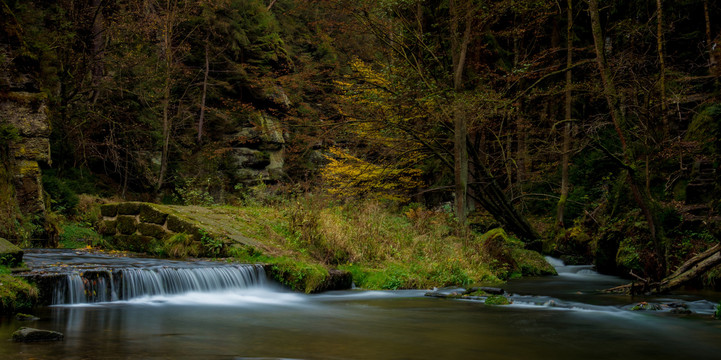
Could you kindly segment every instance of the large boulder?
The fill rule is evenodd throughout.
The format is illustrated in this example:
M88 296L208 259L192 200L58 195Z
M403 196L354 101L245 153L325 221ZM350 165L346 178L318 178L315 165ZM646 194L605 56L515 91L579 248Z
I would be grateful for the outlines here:
M0 265L5 265L11 267L16 267L20 265L22 261L23 255L23 250L3 238L0 238Z
M22 327L14 332L12 336L13 341L20 342L26 342L49 341L62 341L64 338L64 334L56 331L38 329L26 327Z

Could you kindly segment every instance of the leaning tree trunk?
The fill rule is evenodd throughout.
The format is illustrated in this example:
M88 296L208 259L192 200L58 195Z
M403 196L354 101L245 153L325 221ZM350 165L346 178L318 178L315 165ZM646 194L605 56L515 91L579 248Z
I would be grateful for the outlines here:
M481 160L479 154L473 146L471 141L466 141L469 148L469 155L472 164L473 176L476 180L471 186L472 189L471 196L503 226L503 228L514 233L525 241L530 242L539 238L538 234L528 222L526 218L514 207L497 182L495 178L485 164Z
M710 249L690 259L680 266L673 274L658 282L651 282L650 280L640 279L641 281L605 290L605 292L616 293L636 294L653 293L666 293L670 291L683 286L690 282L698 279L709 271L721 264L721 244L718 244Z

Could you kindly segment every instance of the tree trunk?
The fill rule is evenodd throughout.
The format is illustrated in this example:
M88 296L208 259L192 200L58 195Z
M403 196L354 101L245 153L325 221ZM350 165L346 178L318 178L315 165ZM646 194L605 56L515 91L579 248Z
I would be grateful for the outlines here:
M628 293L632 295L639 293L665 293L685 285L689 282L699 278L709 271L721 264L721 244L718 244L708 250L690 259L680 266L673 274L658 282L643 281L641 284L635 283L628 284L605 290L605 292L616 293Z
M466 141L468 135L466 114L458 99L454 99L453 111L454 125L454 171L455 193L455 206L457 219L462 228L466 226L467 218L468 174L468 151ZM463 9L459 7L458 0L450 0L451 18L451 36L453 67L453 88L456 95L461 92L463 83L463 74L468 46L470 41L471 25L470 10L465 1ZM461 22L465 24L463 34L458 33Z
M557 207L557 223L560 227L564 227L564 219L565 207L569 191L569 172L571 131L570 132L572 113L572 72L571 68L573 64L573 0L567 0L567 50L565 82L565 88L564 121L562 151L561 195Z
M204 120L206 99L208 78L209 70L209 46L207 42L210 40L206 37L205 54L205 67L203 83L202 90L202 95L200 107L200 112L198 126L197 141L198 145L202 143L202 136Z
M162 188L165 178L167 172L170 135L172 125L170 111L172 78L173 56L172 40L177 2L176 0L171 6L171 0L167 0L166 5L166 12L163 35L163 50L165 70L165 74L162 104L162 137L163 141L161 153L161 164L156 189L157 192Z
M666 79L665 74L666 70L664 57L665 57L664 47L663 16L662 0L656 0L657 12L657 48L659 60L659 69L660 75L659 82L660 90L659 88L660 95L662 130L664 139L668 138L669 128L667 113L666 86Z
M665 274L665 253L657 226L657 222L651 208L651 200L647 193L639 189L637 174L632 163L633 158L627 145L624 129L626 125L626 120L621 107L617 91L605 57L605 43L601 27L598 5L598 0L588 0L592 34L593 35L596 54L596 59L603 85L604 93L611 115L612 121L621 143L623 154L622 166L628 173L628 183L637 206L641 209L649 228L651 238L653 242L661 274Z
M704 0L703 4L704 6L705 31L706 37L706 46L709 53L709 71L712 75L714 73L714 69L717 65L717 60L715 56L715 52L713 50L713 39L711 33L711 26L709 14L708 0Z
M95 104L99 96L100 90L100 82L104 72L104 45L103 34L105 30L105 26L102 11L102 0L93 0L92 8L94 13L92 29L93 33L93 49L92 78L93 91L92 98L92 103Z

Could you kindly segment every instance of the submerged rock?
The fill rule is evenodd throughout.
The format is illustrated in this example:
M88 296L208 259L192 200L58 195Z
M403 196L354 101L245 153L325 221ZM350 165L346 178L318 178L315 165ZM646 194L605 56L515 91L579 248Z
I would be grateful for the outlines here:
M21 328L14 332L12 336L13 341L20 342L26 342L49 341L61 341L65 338L63 334L55 331L38 329L25 327L21 327Z
M15 315L15 319L19 321L32 321L39 320L39 318L29 314L18 313Z

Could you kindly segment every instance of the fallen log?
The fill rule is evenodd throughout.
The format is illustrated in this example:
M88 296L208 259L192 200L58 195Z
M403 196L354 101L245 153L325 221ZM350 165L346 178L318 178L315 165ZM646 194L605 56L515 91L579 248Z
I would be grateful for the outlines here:
M623 293L633 295L637 294L658 293L665 293L682 286L691 281L700 277L713 268L721 264L721 243L714 246L708 250L690 259L680 266L675 272L659 282L651 282L647 279L643 279L633 274L636 278L642 281L639 283L635 282L605 290L603 291L607 293Z

